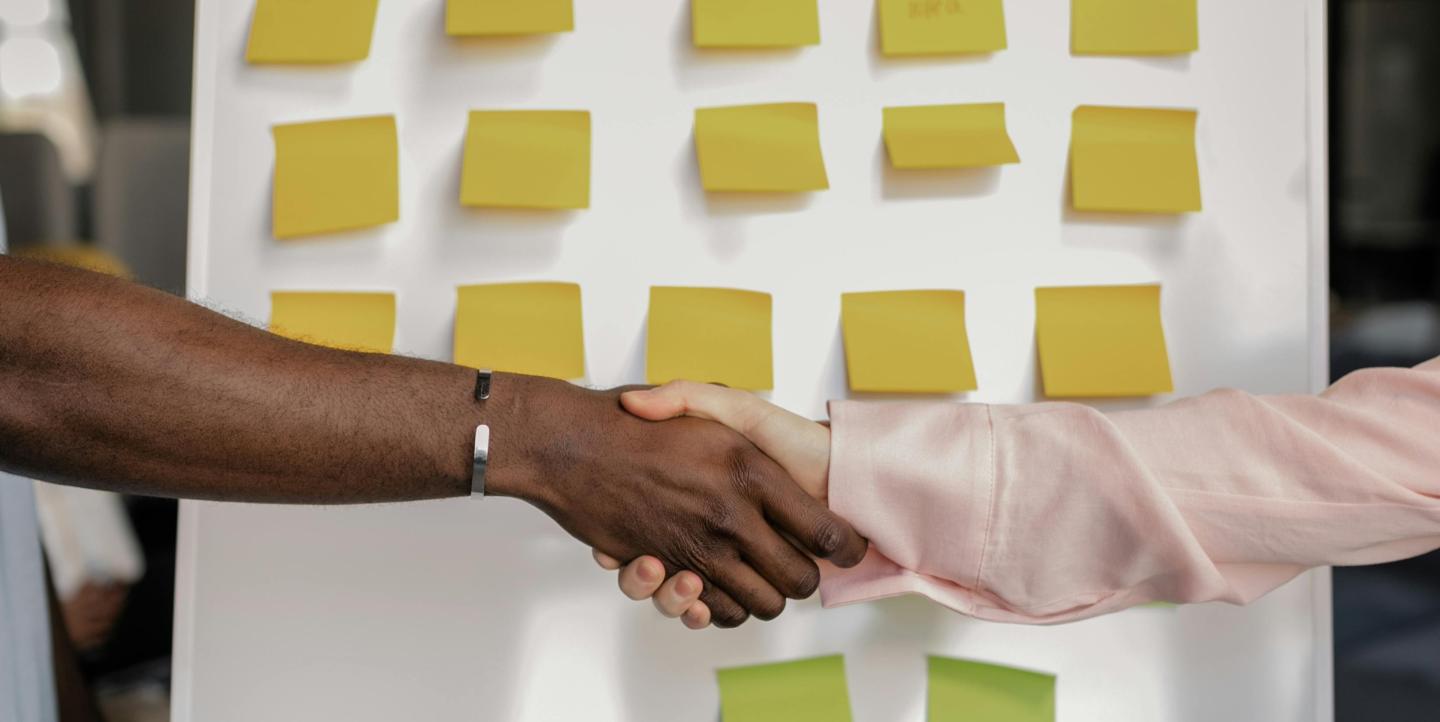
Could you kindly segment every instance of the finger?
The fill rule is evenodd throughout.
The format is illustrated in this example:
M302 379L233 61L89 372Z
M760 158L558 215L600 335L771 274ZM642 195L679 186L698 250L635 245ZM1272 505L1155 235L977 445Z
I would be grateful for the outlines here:
M707 583L701 594L700 600L709 611L711 623L720 628L736 628L749 619L749 613L725 591L712 583Z
M704 629L710 625L711 615L709 608L701 601L697 601L690 606L681 617L682 623L688 628L692 630L700 630Z
M860 563L868 549L868 543L853 527L795 485L787 483L762 484L762 503L768 518L781 530L789 534L814 556L825 559L842 568L850 568Z
M697 603L703 587L702 579L692 572L686 571L673 576L662 585L652 598L653 603L663 616L670 618L679 618L693 605Z
M619 576L619 586L623 593L632 600L638 601L651 598L664 581L665 568L662 563L652 557L641 557L623 568Z
M739 560L735 560L721 565L708 576L717 585L722 588L752 616L765 621L771 620L783 613L786 605L786 598L763 577L749 565Z
M771 528L763 525L741 539L742 554L745 560L777 590L786 597L799 600L809 598L818 587L820 579L819 569L813 561Z
M592 549L592 555L599 566L608 571L615 571L620 569L624 565L619 560L604 553L596 549Z

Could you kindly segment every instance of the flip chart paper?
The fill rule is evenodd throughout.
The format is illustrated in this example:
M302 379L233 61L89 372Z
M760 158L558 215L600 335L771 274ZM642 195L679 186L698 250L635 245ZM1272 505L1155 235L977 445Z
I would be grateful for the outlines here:
M719 670L717 674L721 696L721 718L723 722L851 722L852 718L848 694L843 657L837 655L799 661Z
M1037 288L1037 339L1045 394L1052 398L1135 397L1172 392L1173 385L1161 314L1161 287L1156 285L1132 286Z
M1056 676L986 664L930 656L928 679L928 722L1055 722Z
M1007 39L1002 0L878 0L883 54L890 56L988 53L1006 49Z
M965 293L958 291L904 291L897 292L855 293L842 295L842 325L850 389L859 392L914 393L950 393L976 390L977 386L966 328Z
M1074 208L1080 211L1155 213L1183 213L1203 210L1195 140L1197 117L1196 111L1082 106L1075 111L1072 144L1072 184Z
M1163 55L1191 53L1199 50L1198 16L1197 0L1072 0L1072 51L1077 54L1110 55Z
M396 221L399 217L398 143L395 120L392 115L274 126L273 131L276 149L273 197L273 229L275 237L283 239L375 226Z
M820 43L820 26L817 0L692 0L693 31L694 45L704 48L773 48L815 45Z
M884 136L892 166L901 169L926 169L979 167L1018 163L1020 159L1006 128L1004 103L987 104L893 107L884 109Z
M461 200L465 206L552 209L581 209L589 207L591 175L591 117L588 111L475 111L470 114L464 157Z
M586 375L580 286L567 283L521 283L471 286L459 288L454 340L454 362L474 368L550 377L565 380L581 379Z
M365 59L369 53L377 8L379 0L257 0L252 21L246 53L246 61L253 64L320 64L352 62Z
M494 36L543 34L567 32L574 30L573 0L446 0L446 33L453 36Z
M698 160L704 189L708 191L799 192L829 189L829 184L819 138L818 111L813 103L787 103L700 109L696 111L695 130Z
M339 349L387 354L393 351L396 311L395 295L391 293L338 293L276 292L271 295L272 305L270 331L292 339Z
M746 390L767 390L773 387L772 331L772 297L767 293L713 288L656 287L651 289L647 351L647 381L653 385L681 379L720 384Z

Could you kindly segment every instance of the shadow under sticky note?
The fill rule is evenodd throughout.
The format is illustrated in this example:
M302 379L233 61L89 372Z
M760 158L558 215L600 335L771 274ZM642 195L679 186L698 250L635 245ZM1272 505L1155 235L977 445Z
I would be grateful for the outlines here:
M718 670L717 675L721 699L721 722L851 722L852 718L843 657L837 655L797 661Z
M842 325L850 390L858 392L893 393L955 393L975 390L977 386L966 327L965 294L959 291L906 291L843 294L842 299Z
M739 290L708 288L656 287L651 289L647 345L647 381L653 385L681 379L720 384L746 390L768 390L773 388L772 323L772 299L770 294Z
M1174 391L1161 314L1161 288L1157 285L1037 288L1037 342L1045 394L1052 398L1106 398L1147 396Z
M1196 52L1199 48L1197 0L1072 0L1072 52L1081 55L1174 55Z
M1202 211L1202 200L1196 146L1197 112L1185 110L1083 106L1074 112L1071 163L1073 204L1076 211L1148 213L1181 213Z
M461 201L465 206L547 209L581 209L589 207L591 186L591 117L587 111L475 111L470 114L464 154Z
M257 0L252 20L246 51L246 61L252 64L327 64L352 62L365 59L369 53L379 0Z
M693 35L694 45L703 48L772 48L795 47L820 44L820 30L818 0L692 0Z
M829 184L819 137L818 109L810 102L697 109L695 119L695 140L703 187L708 191L735 192L803 192L829 189Z
M273 195L273 230L275 237L283 239L376 226L396 221L399 217L398 141L395 121L392 115L274 126L273 131L276 151Z
M271 296L272 306L269 331L287 338L338 349L388 354L393 352L396 312L395 295L390 293L273 292Z
M459 288L454 340L454 363L473 368L549 377L564 380L577 380L585 377L585 357L580 286L568 283L521 283L470 286Z
M930 656L928 666L928 722L1054 722L1056 702L1056 676L981 663Z
M879 4L879 18L882 52L889 56L971 54L995 52L1007 48L1007 37L1002 0L877 0Z
M530 35L569 32L574 29L573 0L446 0L446 33L452 36L497 36Z
M1018 163L1020 159L1007 130L1004 103L984 104L893 107L884 109L884 138L892 165L899 169L973 168Z

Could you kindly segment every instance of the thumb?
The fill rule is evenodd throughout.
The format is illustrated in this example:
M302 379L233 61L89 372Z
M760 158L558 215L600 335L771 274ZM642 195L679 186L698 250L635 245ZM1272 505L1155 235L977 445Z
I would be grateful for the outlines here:
M667 386L650 389L633 390L622 393L620 402L627 412L639 418L651 421L662 421L684 416L687 410L685 397Z

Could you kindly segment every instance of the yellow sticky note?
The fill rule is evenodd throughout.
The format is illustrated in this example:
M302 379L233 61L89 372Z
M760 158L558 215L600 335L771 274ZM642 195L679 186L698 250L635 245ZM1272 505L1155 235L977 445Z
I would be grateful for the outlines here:
M245 59L251 64L319 64L353 62L365 59L369 53L377 9L379 0L257 0L252 21Z
M274 126L273 131L276 149L273 196L273 228L275 237L282 239L375 226L396 221L399 215L398 142L394 116L369 117Z
M890 56L967 54L995 52L1007 48L1007 38L1002 0L878 0L882 47L883 53Z
M843 656L836 655L811 659L717 670L721 701L721 718L723 722L851 722L852 718Z
M1077 54L1108 55L1163 55L1191 53L1199 49L1197 0L1072 0L1072 51Z
M810 103L777 104L708 108L696 110L695 131L697 152L703 187L708 191L799 192L829 189L829 183L820 143L817 106Z
M465 206L555 209L581 209L589 207L591 170L591 117L588 111L475 111L470 114L464 157L461 200Z
M1073 204L1078 211L1155 213L1183 213L1203 210L1196 147L1197 113L1193 111L1083 106L1075 111L1071 153Z
M914 393L950 393L976 390L977 385L966 328L965 293L958 291L905 291L900 292L851 293L842 295L842 326L850 389L859 392Z
M568 283L520 283L470 286L459 288L454 340L454 360L456 364L477 368L571 380L585 377L585 360L580 286Z
M271 294L272 304L270 331L288 338L339 349L389 354L393 349L396 313L395 295L390 293L338 293L276 292Z
M493 36L542 34L568 32L574 29L573 0L447 0L446 13L446 33L453 36Z
M927 722L1054 722L1056 715L1056 679L1053 675L975 662L931 656L928 661L928 679Z
M704 48L770 48L815 45L820 42L820 26L817 0L692 0L693 31L694 45Z
M1174 391L1161 314L1161 287L1156 285L1128 286L1045 288L1037 289L1037 343L1046 396L1054 398L1129 397L1146 396Z
M655 287L651 289L647 350L647 380L654 385L680 379L722 384L746 390L767 390L773 388L772 335L772 299L769 294L738 290L711 288Z
M884 108L884 137L892 165L901 169L927 169L981 167L1018 163L1020 159L1007 130L1004 103L985 104L894 107Z

